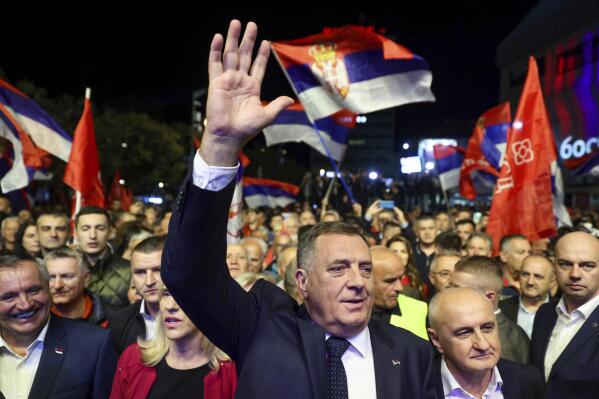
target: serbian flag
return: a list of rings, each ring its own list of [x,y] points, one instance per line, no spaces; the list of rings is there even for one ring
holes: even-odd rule
[[[442,145],[435,145],[433,148],[433,152],[436,163],[437,170],[442,190],[445,191],[459,186],[459,181],[460,169],[464,160],[464,149],[458,146]]]
[[[243,195],[245,200],[249,207],[253,208],[261,206],[267,206],[273,208],[279,206],[284,207],[295,201],[296,197],[300,190],[298,186],[289,183],[266,179],[250,177],[243,177]]]
[[[47,154],[51,154],[67,162],[70,151],[72,139],[42,108],[25,94],[0,78],[0,136],[9,141],[13,149],[11,168],[0,180],[0,187],[4,193],[26,187],[37,172],[46,169],[52,163]]]
[[[476,196],[475,186],[472,177],[474,171],[482,172],[482,176],[490,176],[496,178],[499,174],[502,159],[504,155],[507,137],[511,121],[510,107],[509,102],[505,102],[488,110],[480,116],[473,130],[473,134],[470,138],[460,173],[460,192],[462,196],[473,201]]]
[[[272,43],[273,52],[277,58],[310,118],[316,120],[333,114],[343,109],[358,113],[366,113],[393,107],[408,103],[436,100],[431,90],[432,74],[426,61],[401,45],[367,28],[359,26],[344,26],[340,28],[327,29],[323,33],[296,40]]]
[[[270,126],[266,127],[263,132],[265,137],[267,146],[288,142],[304,142],[325,156],[329,156],[323,145],[323,141],[329,151],[332,158],[339,162],[342,160],[347,146],[347,142],[350,131],[355,127],[356,119],[357,114],[350,111],[342,110],[330,116],[316,120],[314,122],[320,134],[320,138],[316,132],[303,107],[299,102],[288,107],[280,113]]]
[[[90,98],[90,89],[87,88],[84,103],[84,110],[75,130],[74,137],[73,146],[65,171],[63,181],[73,189],[76,193],[76,200],[73,214],[77,213],[81,207],[93,205],[101,207],[104,207],[105,203],[104,191],[100,173],[100,167],[95,137]]]
[[[493,197],[486,232],[493,238],[494,248],[498,248],[501,237],[510,234],[522,234],[532,241],[552,236],[557,233],[553,210],[551,165],[556,159],[556,149],[551,128],[543,98],[535,59],[530,56],[528,73],[510,134],[508,136],[507,148]]]
[[[122,178],[119,170],[117,169],[115,172],[113,180],[108,197],[107,202],[108,206],[111,207],[113,201],[116,200],[120,201],[121,206],[121,210],[127,212],[132,204],[133,196],[131,190],[126,188],[121,182]]]
[[[243,186],[244,176],[243,178],[244,171],[249,165],[251,163],[248,157],[242,152],[239,159],[240,166],[239,166],[236,178],[236,184],[230,206],[227,227],[227,244],[236,244],[242,237],[243,222],[241,213],[243,209],[243,196],[244,190]]]

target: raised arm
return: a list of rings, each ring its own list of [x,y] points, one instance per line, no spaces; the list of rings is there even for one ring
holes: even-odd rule
[[[252,63],[252,55],[257,35],[257,26],[252,21],[248,23],[240,45],[241,23],[234,19],[230,24],[225,42],[221,34],[216,34],[212,40],[208,62],[209,86],[207,105],[207,126],[201,143],[200,155],[209,166],[233,166],[237,164],[240,151],[246,143],[272,122],[278,113],[294,102],[291,98],[282,96],[265,106],[261,104],[260,94],[261,86],[270,52],[270,44],[263,40]]]

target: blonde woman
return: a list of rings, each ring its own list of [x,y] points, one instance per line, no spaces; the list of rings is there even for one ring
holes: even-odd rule
[[[230,399],[234,397],[237,381],[235,366],[226,355],[211,343],[193,324],[177,304],[166,288],[163,288],[160,303],[160,314],[157,320],[154,339],[148,340],[139,339],[137,343],[128,347],[120,357],[112,388],[110,399],[208,398],[213,399]]]

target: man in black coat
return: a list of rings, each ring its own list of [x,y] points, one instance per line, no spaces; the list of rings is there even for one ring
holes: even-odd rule
[[[547,380],[547,399],[599,398],[599,331],[599,240],[590,234],[583,232],[574,232],[564,235],[557,243],[555,249],[555,272],[563,296],[557,303],[553,302],[542,305],[537,312],[534,322],[531,350],[531,363],[538,367]]]
[[[252,66],[252,52],[257,32],[256,24],[248,23],[242,43],[238,46],[241,29],[240,21],[231,21],[226,43],[221,35],[214,36],[209,57],[209,73],[210,83],[207,106],[207,125],[191,176],[187,177],[177,199],[163,256],[162,277],[171,294],[197,327],[213,342],[232,357],[238,368],[237,398],[324,398],[339,394],[351,398],[434,398],[431,349],[425,341],[402,329],[370,320],[372,305],[372,265],[368,246],[355,227],[339,223],[320,224],[302,234],[298,248],[298,269],[295,275],[297,286],[306,306],[302,306],[277,287],[261,279],[247,293],[230,277],[225,260],[228,211],[233,192],[237,160],[243,145],[274,119],[281,110],[293,102],[290,98],[280,97],[264,107],[258,97],[269,53],[269,43],[262,42]]]
[[[501,350],[497,323],[494,316],[493,306],[482,293],[470,288],[448,288],[435,296],[429,304],[429,315],[430,323],[429,334],[434,345],[442,356],[436,359],[435,371],[437,384],[437,398],[445,398],[448,394],[452,397],[482,397],[500,392],[505,399],[534,398],[543,398],[543,381],[539,372],[532,366],[500,358]]]

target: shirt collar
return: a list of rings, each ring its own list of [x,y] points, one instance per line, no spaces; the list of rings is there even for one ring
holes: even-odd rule
[[[35,346],[39,344],[43,345],[47,332],[51,315],[46,322],[44,326],[38,335],[31,344],[27,347],[25,356],[30,353],[31,349]],[[0,348],[6,348],[10,352],[16,355],[16,354],[10,347],[2,337],[0,334]]]
[[[442,358],[441,365],[441,377],[444,391],[444,395],[457,391],[472,396],[469,392],[465,391],[451,373],[447,366],[444,358]],[[487,396],[494,392],[501,391],[503,383],[501,376],[497,367],[494,367],[489,384],[483,396],[487,395]]]
[[[521,297],[519,297],[519,302],[518,300],[519,305],[519,309],[524,312],[528,314],[534,314],[537,312],[532,312],[526,309],[523,304],[522,301]],[[547,294],[543,303],[548,303],[549,301],[549,294]]]
[[[369,331],[368,327],[366,327],[358,334],[350,338],[346,338],[350,344],[358,353],[362,357],[366,357],[368,350],[370,342],[370,338]],[[325,340],[332,336],[330,334],[325,332]]]
[[[567,309],[565,303],[564,296],[560,299],[556,307],[556,311],[558,316],[563,315],[570,318],[581,317],[585,320],[589,318],[591,314],[599,304],[599,295],[593,298],[570,313]]]

